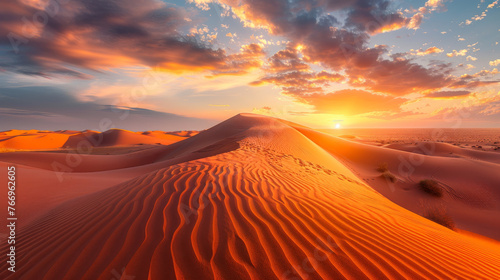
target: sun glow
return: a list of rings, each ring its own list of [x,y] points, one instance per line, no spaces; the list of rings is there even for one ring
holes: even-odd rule
[[[335,129],[340,129],[341,127],[340,123],[336,123],[338,124],[335,124]]]

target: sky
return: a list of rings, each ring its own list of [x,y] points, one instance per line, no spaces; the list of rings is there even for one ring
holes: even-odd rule
[[[137,131],[154,130],[204,129],[242,112],[262,114],[285,119],[316,128],[396,128],[443,127],[447,128],[500,127],[500,45],[500,0],[414,0],[186,0],[165,1],[155,0],[0,0],[0,130],[17,129],[87,129],[104,130],[114,127]]]

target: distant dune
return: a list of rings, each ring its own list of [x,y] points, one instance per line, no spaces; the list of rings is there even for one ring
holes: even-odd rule
[[[160,132],[136,133],[119,130],[104,132],[101,145],[109,147],[142,143],[153,144],[159,139],[176,142],[122,154],[99,155],[89,154],[82,155],[51,152],[12,152],[0,154],[0,168],[16,163],[19,171],[19,223],[18,272],[7,272],[7,262],[0,263],[0,279],[120,279],[215,279],[500,279],[500,242],[460,230],[461,228],[495,238],[499,228],[494,220],[498,215],[500,199],[498,164],[495,156],[476,154],[454,158],[428,155],[412,174],[405,177],[397,172],[399,160],[408,160],[415,154],[404,150],[372,146],[332,136],[292,123],[253,114],[240,114],[207,130],[177,142]],[[414,213],[412,199],[448,206],[459,230],[454,231]],[[445,189],[444,197],[429,197],[415,187],[419,179],[435,178]],[[385,162],[398,181],[391,187],[376,169],[380,162]],[[72,170],[66,173],[54,173],[54,162]],[[48,133],[45,137],[63,138],[64,133]],[[0,199],[6,202],[6,192],[0,192]],[[82,131],[68,137],[82,136]],[[2,240],[3,252],[7,243]]]
[[[27,130],[12,130],[0,132],[0,153],[3,150],[38,150],[47,149],[70,148],[76,149],[80,147],[85,148],[89,146],[95,147],[116,146],[145,145],[157,144],[168,145],[180,141],[197,134],[197,131],[160,132],[158,131],[135,132],[119,129],[112,129],[104,132],[90,131],[57,131],[53,132],[49,131]]]

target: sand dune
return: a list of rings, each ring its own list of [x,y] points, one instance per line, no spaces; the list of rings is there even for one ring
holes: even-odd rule
[[[97,135],[94,135],[93,140],[94,143],[97,143],[96,146],[121,146],[135,144],[156,144],[158,143],[167,145],[180,140],[180,137],[162,138],[158,138],[140,134],[129,131],[118,129],[112,129]]]
[[[421,214],[428,208],[436,206],[445,209],[454,220],[458,228],[474,232],[500,240],[500,220],[495,217],[500,216],[500,177],[497,153],[465,150],[460,152],[457,147],[441,143],[424,143],[418,150],[416,146],[409,152],[374,146],[338,138],[309,129],[297,127],[302,133],[350,167],[357,175],[376,190],[398,204],[414,212]],[[418,188],[418,182],[427,179],[437,180],[443,189],[444,195],[439,198],[432,197]],[[376,170],[380,163],[388,163],[389,171],[396,176],[397,182],[389,182]],[[443,157],[444,152],[447,156],[449,151],[464,155],[460,157]],[[414,150],[435,151],[429,155],[418,154]]]
[[[500,153],[493,151],[487,151],[475,150],[470,148],[466,148],[458,147],[454,145],[448,143],[428,142],[416,142],[412,144],[391,144],[384,147],[388,148],[415,153],[428,155],[432,156],[451,157],[463,158],[468,159],[478,160],[496,163],[500,164]]]
[[[12,135],[12,132],[4,135],[0,135],[0,148],[13,149],[53,149],[62,147],[68,139],[70,135],[59,133],[54,133],[50,132],[44,133],[34,132],[30,133],[30,132]]]
[[[473,235],[456,232],[428,220],[395,204],[358,178],[374,161],[391,159],[395,155],[412,155],[407,152],[369,146],[333,137],[271,118],[243,113],[190,138],[155,151],[145,150],[128,155],[137,161],[134,167],[121,167],[116,163],[107,163],[117,169],[98,172],[115,172],[114,176],[143,173],[113,186],[104,184],[98,188],[53,204],[50,209],[19,230],[19,238],[24,244],[17,249],[19,269],[14,276],[6,271],[6,263],[0,264],[0,279],[127,279],[130,275],[138,279],[500,279],[500,244]],[[465,159],[444,158],[453,164],[467,164]],[[99,173],[80,170],[72,175],[85,176]],[[431,164],[444,164],[439,157],[429,157]],[[116,161],[126,161],[115,155],[110,155]],[[101,161],[89,154],[89,160]],[[37,188],[26,183],[25,188]],[[359,170],[353,170],[354,162]]]
[[[157,145],[155,144],[168,145],[180,141],[197,134],[196,132],[143,132],[134,132],[118,129],[112,129],[101,133],[89,130],[85,131],[67,131],[69,130],[50,132],[51,131],[23,130],[13,130],[0,132],[0,149],[25,150],[42,150],[64,148],[75,148],[99,147],[141,145]]]

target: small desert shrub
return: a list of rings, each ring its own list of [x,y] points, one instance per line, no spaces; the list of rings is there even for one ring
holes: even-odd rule
[[[380,163],[376,170],[379,172],[384,173],[384,172],[388,172],[388,164],[385,162],[381,163]]]
[[[442,197],[443,193],[443,189],[436,181],[429,179],[425,179],[427,180],[421,180],[419,183],[419,187],[425,192],[431,195],[438,197]]]
[[[387,171],[385,172],[381,175],[383,177],[387,180],[393,182],[391,183],[395,183],[397,180],[396,176],[391,173],[392,172]]]
[[[454,222],[450,216],[449,216],[444,208],[445,207],[434,207],[436,206],[428,208],[424,212],[424,217],[432,221],[437,223],[450,229],[455,230],[455,226]]]

